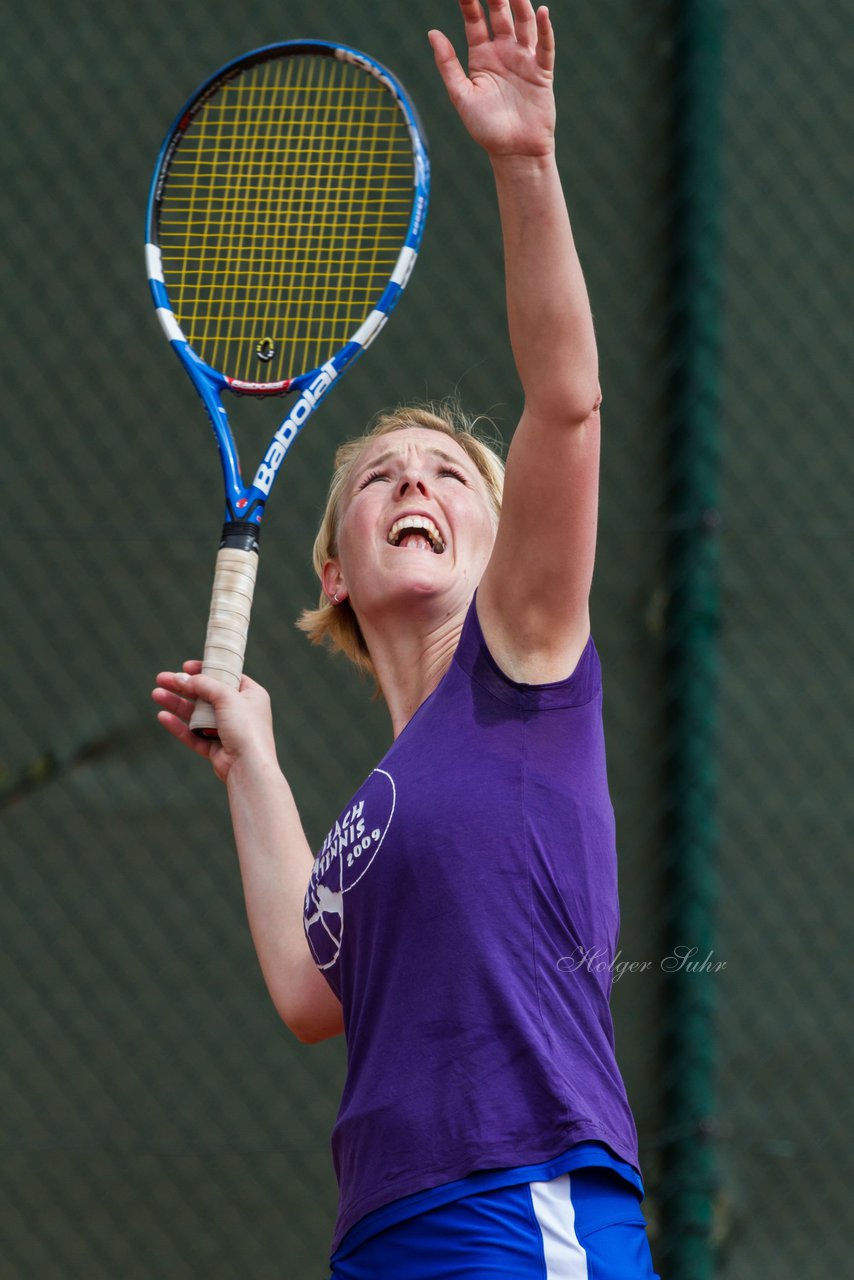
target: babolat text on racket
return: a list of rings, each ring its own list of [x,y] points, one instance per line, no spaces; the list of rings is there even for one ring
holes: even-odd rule
[[[146,228],[146,258],[150,287],[160,324],[207,408],[219,449],[225,487],[225,521],[217,560],[204,655],[203,672],[236,688],[240,683],[258,560],[258,539],[264,508],[284,457],[318,404],[379,333],[411,275],[422,237],[429,198],[429,160],[418,118],[401,83],[374,59],[349,47],[321,41],[299,40],[263,47],[234,60],[212,75],[185,104],[161,146],[149,195]],[[251,481],[245,484],[222,396],[225,390],[250,396],[295,395],[289,411],[278,425]],[[199,702],[190,723],[196,734],[216,736],[214,708]]]

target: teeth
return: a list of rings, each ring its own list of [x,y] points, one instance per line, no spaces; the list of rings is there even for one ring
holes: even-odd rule
[[[396,521],[391,527],[387,536],[387,541],[393,545],[399,545],[406,530],[417,530],[424,533],[429,539],[435,553],[441,553],[444,549],[444,543],[436,525],[427,516],[407,516]]]

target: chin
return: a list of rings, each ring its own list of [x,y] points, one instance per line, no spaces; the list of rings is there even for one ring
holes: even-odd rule
[[[400,593],[420,599],[425,599],[447,591],[450,583],[447,577],[440,577],[426,566],[422,570],[414,566],[399,576],[392,589],[396,595]]]

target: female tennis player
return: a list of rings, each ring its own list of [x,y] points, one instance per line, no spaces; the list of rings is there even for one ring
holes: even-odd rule
[[[487,151],[494,171],[503,237],[510,336],[525,403],[505,465],[462,424],[443,413],[407,408],[381,419],[372,433],[342,448],[315,550],[322,604],[302,617],[303,628],[373,672],[390,714],[394,741],[313,855],[277,760],[267,694],[246,675],[236,693],[200,675],[198,661],[158,677],[159,718],[173,736],[208,759],[227,787],[253,937],[272,998],[285,1023],[306,1043],[345,1032],[349,1066],[332,1145],[341,1198],[332,1247],[332,1280],[648,1279],[654,1275],[645,1231],[635,1128],[614,1054],[609,966],[571,962],[592,952],[614,958],[618,927],[616,852],[603,745],[601,675],[587,614],[596,534],[600,395],[594,328],[555,161],[554,36],[547,9],[520,0],[459,0],[468,48],[467,72],[439,30],[429,36],[440,77],[470,137]],[[186,724],[197,697],[215,705],[220,742],[194,738]]]

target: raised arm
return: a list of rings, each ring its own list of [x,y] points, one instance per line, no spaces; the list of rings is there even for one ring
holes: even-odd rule
[[[554,36],[547,8],[534,9],[529,0],[490,0],[485,10],[479,0],[460,0],[468,49],[468,72],[463,69],[448,38],[436,31],[429,33],[437,66],[451,99],[472,138],[488,152],[495,177],[504,246],[508,318],[512,349],[524,393],[524,409],[509,450],[503,510],[494,552],[478,591],[478,615],[492,653],[510,677],[533,684],[562,678],[572,671],[589,635],[588,601],[595,552],[599,451],[599,390],[597,353],[590,308],[555,159]]]

